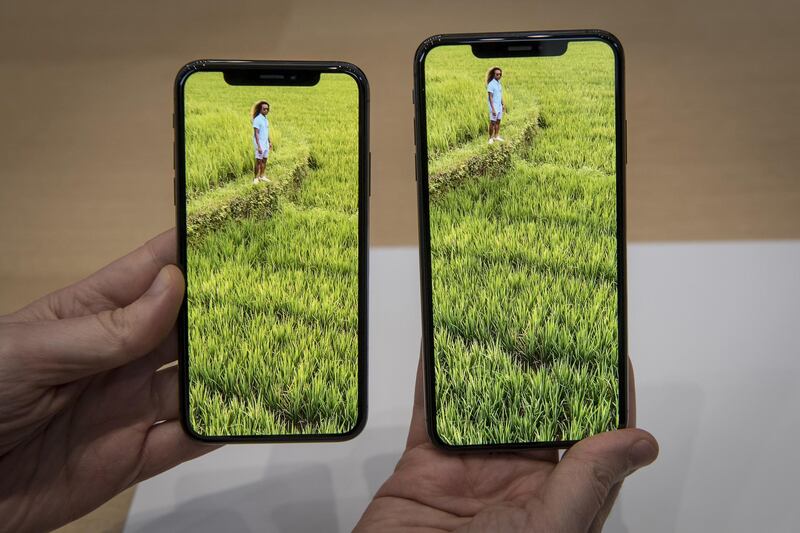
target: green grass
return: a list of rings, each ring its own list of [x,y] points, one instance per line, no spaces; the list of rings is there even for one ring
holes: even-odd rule
[[[445,172],[472,158],[483,157],[492,150],[502,150],[502,146],[487,147],[488,105],[485,77],[488,68],[496,64],[494,60],[484,61],[466,57],[457,49],[440,47],[433,50],[426,61],[427,142],[429,157],[429,173],[433,175]],[[515,96],[506,90],[504,99],[507,107],[502,133],[509,138],[520,139],[526,127],[539,124],[539,109],[535,99]]]
[[[189,235],[188,261],[190,420],[196,432],[206,435],[342,434],[354,428],[358,413],[358,218],[358,95],[356,83],[346,75],[325,75],[316,87],[230,87],[219,74],[194,74],[186,84],[188,216],[215,213],[208,228]],[[271,102],[270,127],[274,148],[267,166],[267,175],[275,183],[252,185],[252,130],[248,112],[253,102],[263,98]],[[261,189],[278,199],[263,209],[230,209]]]
[[[617,299],[613,54],[604,43],[572,43],[564,57],[476,60],[468,47],[436,47],[425,61],[431,174],[442,173],[503,148],[485,143],[488,117],[484,74],[493,63],[501,65],[507,110],[500,135],[523,149],[513,150],[501,172],[478,172],[432,198],[430,212],[436,387],[436,426],[443,441],[456,445],[529,442],[578,439],[616,427],[619,419],[617,400]],[[526,144],[519,138],[533,122],[536,135]]]

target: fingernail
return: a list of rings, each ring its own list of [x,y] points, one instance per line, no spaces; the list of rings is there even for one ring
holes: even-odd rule
[[[656,449],[648,439],[641,439],[632,445],[629,451],[629,459],[633,468],[638,468],[646,465],[654,461],[658,453]]]
[[[170,275],[167,271],[167,267],[163,267],[160,271],[151,285],[148,292],[152,294],[160,294],[164,292],[169,288],[171,284],[170,279]]]

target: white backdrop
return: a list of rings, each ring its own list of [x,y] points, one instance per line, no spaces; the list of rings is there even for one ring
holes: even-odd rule
[[[678,244],[639,244],[629,246],[629,346],[636,372],[638,424],[652,432],[662,445],[657,463],[635,474],[626,484],[605,529],[611,532],[797,531],[800,507],[794,503],[800,471],[793,446],[800,436],[800,298],[800,241]],[[332,444],[231,445],[139,485],[124,531],[216,532],[221,531],[350,531],[375,491],[392,470],[402,450],[409,418],[420,339],[417,250],[413,248],[378,248],[371,251],[370,310],[369,415],[366,429],[355,441]]]

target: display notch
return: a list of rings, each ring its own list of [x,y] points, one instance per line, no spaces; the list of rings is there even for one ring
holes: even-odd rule
[[[314,86],[318,84],[320,80],[320,72],[317,70],[291,69],[269,70],[251,69],[236,69],[224,71],[224,79],[229,85],[242,86]]]
[[[526,40],[517,42],[483,42],[471,44],[473,53],[476,57],[485,59],[492,58],[519,57],[537,57],[560,56],[566,52],[568,45],[568,40]]]

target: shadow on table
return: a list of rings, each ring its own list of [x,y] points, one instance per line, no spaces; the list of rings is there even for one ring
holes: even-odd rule
[[[139,519],[135,527],[126,528],[127,533],[161,531],[195,533],[209,531],[261,532],[265,531],[288,532],[343,531],[341,524],[349,524],[344,530],[348,531],[354,526],[374,493],[392,472],[401,453],[407,430],[404,426],[366,430],[362,436],[350,442],[325,444],[264,445],[264,453],[269,453],[268,466],[261,481],[198,497],[177,506],[168,513],[159,512],[156,517]],[[179,478],[176,490],[178,495],[191,493],[195,485],[208,486],[208,473],[201,475],[193,473]],[[330,448],[330,458],[324,462],[319,459],[309,460],[313,453],[308,447]],[[252,471],[240,468],[225,471],[224,478],[229,481],[238,477],[252,477]],[[248,445],[247,453],[258,452],[257,447]],[[363,498],[365,482],[369,497]],[[338,510],[344,509],[346,516],[339,516]],[[374,454],[375,449],[383,452]],[[385,452],[394,449],[394,453]]]

